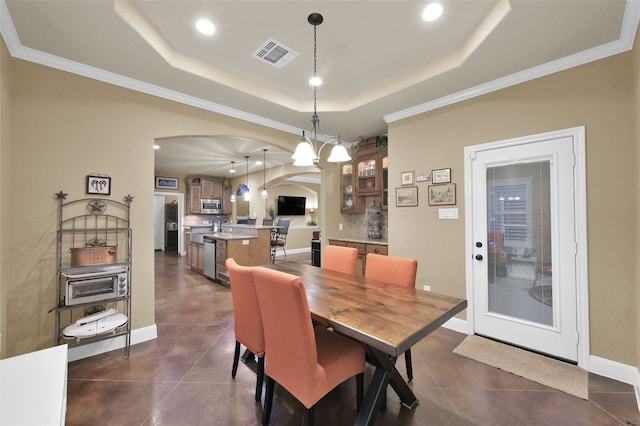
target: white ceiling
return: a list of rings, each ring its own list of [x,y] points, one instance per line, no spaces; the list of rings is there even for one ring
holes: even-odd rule
[[[306,21],[309,13],[320,12],[325,22],[317,27],[318,73],[324,80],[318,91],[318,110],[323,130],[349,141],[384,133],[388,122],[630,49],[638,26],[640,2],[614,0],[566,1],[444,0],[445,13],[435,24],[422,21],[419,15],[428,1],[265,1],[198,1],[174,0],[150,1],[4,0],[0,10],[2,35],[13,56],[276,128],[295,134],[310,127],[313,92],[307,81],[313,74],[313,27]],[[232,158],[243,171],[244,154],[251,155],[250,172],[263,169],[253,161],[262,157],[261,142],[244,138],[216,136],[160,139],[161,150],[156,151],[156,170],[168,173],[208,174],[228,176]],[[254,58],[253,53],[270,37],[299,54],[297,58],[281,69]],[[216,33],[209,38],[193,31],[193,23],[200,17],[208,17],[216,27]],[[268,146],[267,168],[290,161],[290,153]]]

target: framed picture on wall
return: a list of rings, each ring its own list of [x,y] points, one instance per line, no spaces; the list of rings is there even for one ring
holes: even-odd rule
[[[456,205],[456,185],[452,183],[451,184],[437,185],[431,185],[428,187],[429,193],[429,206],[446,205]]]
[[[97,176],[87,175],[87,182],[86,193],[88,194],[111,195],[111,178],[103,176]]]
[[[432,182],[435,183],[450,183],[451,181],[451,170],[452,169],[448,168],[447,169],[443,169],[433,170],[432,173]]]
[[[172,189],[177,190],[179,187],[179,182],[177,178],[160,177],[156,177],[155,180],[155,187],[159,189]]]
[[[400,187],[396,188],[396,206],[399,207],[418,206],[418,186],[411,186],[409,187]]]
[[[401,185],[405,186],[408,185],[413,185],[415,184],[415,180],[414,175],[415,177],[415,173],[412,169],[412,171],[409,171],[401,172]]]

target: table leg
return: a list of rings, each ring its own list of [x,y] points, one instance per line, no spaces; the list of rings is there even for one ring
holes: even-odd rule
[[[384,369],[380,367],[376,367],[374,374],[368,386],[364,400],[355,423],[358,426],[366,426],[375,424],[375,418],[380,408],[382,401],[382,396],[386,395],[385,389],[389,382],[389,378]]]
[[[245,363],[250,362],[254,360],[254,354],[248,349],[246,349],[243,354],[242,353],[241,360]]]
[[[395,367],[395,360],[387,354],[374,348],[368,347],[369,360],[376,368],[372,379],[367,389],[365,399],[356,419],[356,425],[373,425],[375,422],[375,417],[382,403],[382,399],[386,394],[385,389],[389,383],[400,398],[402,404],[410,408],[416,407],[419,403],[415,395]]]

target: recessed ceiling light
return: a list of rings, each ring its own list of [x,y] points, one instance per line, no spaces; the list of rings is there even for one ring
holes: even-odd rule
[[[195,25],[197,30],[201,33],[205,35],[210,35],[214,34],[215,30],[215,28],[211,21],[207,19],[201,19],[197,21]]]
[[[426,6],[423,12],[422,17],[425,21],[430,22],[436,20],[441,16],[443,12],[443,8],[442,4],[438,3],[431,3]]]
[[[156,144],[155,145],[154,143],[153,148],[156,150],[160,149],[160,146]]]

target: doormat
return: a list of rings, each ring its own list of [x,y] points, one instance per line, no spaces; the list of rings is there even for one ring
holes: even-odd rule
[[[470,335],[452,352],[533,381],[583,399],[588,399],[588,376],[587,371],[570,364],[551,358],[475,335]]]

